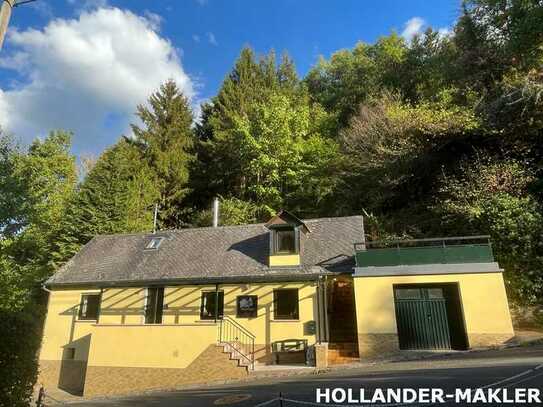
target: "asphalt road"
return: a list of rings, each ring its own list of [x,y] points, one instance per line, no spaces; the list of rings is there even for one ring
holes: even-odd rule
[[[353,389],[354,399],[358,399],[359,391],[362,387],[370,398],[375,389],[435,388],[442,389],[446,393],[454,393],[455,388],[508,388],[511,395],[514,388],[537,388],[543,397],[543,346],[532,347],[473,353],[465,353],[419,361],[386,363],[359,369],[349,369],[316,375],[278,379],[265,379],[240,385],[227,385],[180,391],[162,392],[134,397],[76,403],[81,407],[117,407],[140,406],[167,407],[195,407],[220,405],[237,407],[264,406],[277,407],[281,406],[279,400],[271,401],[281,394],[284,399],[301,401],[305,403],[284,400],[282,406],[287,407],[316,405],[316,388],[343,389]],[[367,405],[367,403],[334,403],[330,398],[330,403],[342,405]],[[478,403],[469,405],[496,406],[502,403],[483,404]],[[445,405],[451,406],[466,405],[448,401]],[[526,404],[509,403],[504,405],[542,405],[538,403]],[[338,392],[336,396],[340,397],[342,393]],[[378,406],[387,404],[372,404]]]

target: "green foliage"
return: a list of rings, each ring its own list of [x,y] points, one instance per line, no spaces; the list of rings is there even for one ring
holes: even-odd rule
[[[76,181],[75,159],[69,152],[71,134],[58,131],[52,133],[43,141],[35,140],[26,151],[18,147],[5,136],[0,138],[0,165],[2,169],[0,180],[1,195],[0,204],[0,329],[2,333],[0,340],[0,405],[11,406],[28,406],[37,372],[37,353],[40,341],[43,305],[40,301],[40,285],[52,272],[51,254],[60,232],[59,224],[66,205],[73,195]]]
[[[13,407],[25,407],[30,405],[33,391],[33,386],[37,378],[38,366],[38,351],[41,340],[41,326],[45,308],[43,297],[33,299],[25,309],[18,311],[0,309],[0,330],[2,334],[0,341],[0,386],[0,406]]]
[[[432,98],[438,88],[446,83],[446,78],[452,76],[448,68],[453,52],[450,39],[442,37],[438,33],[428,30],[425,35],[416,37],[410,46],[403,39],[395,33],[380,38],[373,46],[360,42],[351,50],[342,50],[334,53],[328,61],[321,57],[316,66],[310,71],[305,79],[312,97],[336,117],[336,131],[348,125],[349,121],[358,111],[359,105],[369,103],[376,96],[384,92],[398,93],[403,97],[414,102],[426,97]]]
[[[197,166],[193,171],[195,183],[195,195],[208,198],[199,202],[208,205],[213,194],[236,198],[256,204],[263,217],[275,212],[278,208],[285,207],[304,215],[321,212],[331,198],[336,181],[333,168],[339,156],[336,144],[325,136],[330,118],[319,105],[311,102],[306,89],[298,80],[292,62],[287,56],[283,56],[281,63],[277,66],[273,52],[257,61],[251,49],[244,49],[234,67],[212,104],[205,107],[202,121],[197,130],[200,140]],[[203,173],[205,177],[199,181]]]
[[[59,237],[54,255],[55,260],[60,263],[66,260],[78,251],[81,246],[97,235],[134,232],[151,231],[153,227],[153,205],[158,200],[160,192],[157,177],[145,160],[142,152],[124,139],[121,139],[116,145],[105,151],[88,174],[67,206],[62,223],[62,235]]]
[[[446,227],[465,234],[482,233],[490,234],[500,265],[505,268],[508,286],[517,301],[525,303],[534,303],[543,298],[543,244],[540,239],[543,234],[543,207],[527,192],[535,177],[527,173],[523,165],[512,160],[505,162],[484,158],[468,164],[455,176],[444,176],[435,208]]]
[[[333,163],[337,156],[337,149],[334,142],[319,135],[314,127],[318,122],[318,112],[311,110],[306,100],[298,98],[293,100],[283,95],[271,95],[269,99],[255,106],[255,110],[248,114],[234,119],[233,127],[230,131],[216,134],[216,144],[225,144],[239,152],[240,169],[245,183],[242,197],[250,199],[270,213],[279,208],[285,206],[301,213],[306,212],[309,205],[318,206],[333,190],[333,180],[321,176]],[[311,116],[316,122],[310,121]]]
[[[139,148],[146,163],[156,175],[156,180],[160,193],[160,199],[159,224],[160,228],[169,228],[181,226],[180,211],[183,198],[188,194],[189,166],[194,159],[193,147],[194,141],[194,135],[191,127],[193,118],[188,99],[181,92],[173,80],[169,80],[156,92],[148,99],[149,107],[142,105],[138,105],[137,114],[144,126],[132,125],[134,136],[130,141]]]
[[[440,101],[431,104],[426,102],[415,106],[404,103],[398,95],[385,93],[370,104],[361,106],[357,115],[353,116],[348,127],[341,132],[341,145],[347,157],[349,172],[347,176],[348,182],[357,185],[356,189],[346,191],[348,200],[371,210],[381,210],[392,206],[405,207],[405,201],[417,201],[429,192],[423,186],[431,186],[431,179],[450,158],[442,153],[452,145],[461,142],[478,128],[478,122],[471,110],[450,104],[445,93]]]
[[[167,82],[136,111],[141,124],[132,126],[134,137],[122,139],[101,155],[94,165],[86,165],[79,184],[68,132],[56,131],[24,148],[0,130],[0,328],[4,334],[0,344],[1,405],[26,405],[35,376],[38,335],[42,309],[35,288],[96,234],[151,231],[154,204],[159,203],[159,229],[211,224],[210,206],[213,196],[222,196],[220,224],[231,225],[263,221],[282,207],[305,217],[365,213],[368,238],[378,239],[490,233],[498,260],[506,270],[507,288],[516,301],[535,304],[543,300],[543,140],[543,5],[538,1],[466,0],[453,31],[446,36],[431,29],[407,42],[395,33],[380,38],[373,44],[357,43],[352,50],[339,50],[327,60],[322,58],[301,81],[290,57],[285,53],[278,64],[274,51],[261,57],[245,47],[216,95],[202,107],[200,122],[194,125],[190,105],[172,80]]]
[[[236,198],[220,198],[219,221],[219,225],[223,226],[240,225],[256,223],[259,221],[262,211],[258,206],[251,202],[247,202]],[[212,210],[202,210],[194,216],[193,225],[199,227],[212,226]]]

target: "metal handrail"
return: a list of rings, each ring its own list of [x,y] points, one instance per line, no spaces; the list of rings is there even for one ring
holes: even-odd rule
[[[486,240],[489,245],[490,241],[490,235],[478,235],[474,236],[447,237],[439,238],[431,238],[396,240],[384,240],[374,241],[358,242],[354,243],[355,250],[359,250],[358,247],[362,246],[367,249],[370,248],[367,246],[381,245],[385,245],[389,246],[393,245],[397,248],[400,248],[400,245],[408,243],[410,244],[414,243],[431,242],[442,243],[443,246],[446,246],[446,242],[466,240]],[[391,248],[389,247],[383,247],[386,248]]]
[[[254,370],[255,336],[237,322],[228,316],[224,316],[219,322],[219,344],[227,345],[232,349],[230,350],[249,362],[251,370]]]

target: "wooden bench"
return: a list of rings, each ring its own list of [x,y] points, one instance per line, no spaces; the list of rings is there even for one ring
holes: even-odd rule
[[[306,363],[306,353],[308,342],[306,339],[286,339],[288,340],[277,341],[272,343],[272,351],[274,355],[275,359],[275,364],[280,364],[280,360],[284,363]]]

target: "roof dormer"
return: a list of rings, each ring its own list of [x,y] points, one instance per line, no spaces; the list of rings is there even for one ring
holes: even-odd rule
[[[303,221],[286,211],[281,210],[278,214],[268,221],[265,226],[270,230],[270,244],[269,267],[280,267],[299,266],[301,263],[301,241],[300,237],[301,233],[308,233],[309,230]]]

